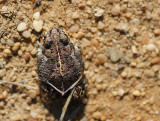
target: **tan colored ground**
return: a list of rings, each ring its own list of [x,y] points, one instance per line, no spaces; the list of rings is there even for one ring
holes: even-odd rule
[[[37,39],[40,37],[40,32],[35,32],[33,25],[33,13],[40,11],[40,20],[43,20],[43,27],[42,34],[44,34],[51,28],[61,25],[66,33],[70,36],[72,42],[80,44],[82,47],[82,56],[85,62],[85,71],[84,73],[88,82],[87,97],[83,98],[83,103],[86,104],[83,111],[78,112],[76,120],[89,121],[160,121],[160,53],[159,55],[160,47],[160,2],[157,0],[95,0],[71,0],[71,2],[64,0],[41,0],[41,4],[35,7],[33,1],[29,0],[0,0],[0,79],[4,81],[11,81],[15,82],[28,79],[32,79],[22,83],[34,87],[38,87],[37,81],[36,64]],[[19,120],[38,121],[50,121],[55,120],[54,116],[48,110],[41,101],[39,91],[33,89],[29,89],[19,86],[15,86],[3,83],[0,87],[0,120],[5,121],[15,121]],[[17,27],[21,22],[25,22],[27,25],[27,30],[32,33],[27,39],[23,37],[22,32],[17,32]],[[8,42],[10,38],[13,42]]]

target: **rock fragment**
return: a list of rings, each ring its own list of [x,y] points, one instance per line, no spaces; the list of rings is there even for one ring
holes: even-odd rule
[[[24,22],[21,23],[17,26],[17,30],[20,32],[25,31],[27,28],[27,24]]]
[[[120,59],[123,55],[123,53],[121,51],[114,48],[109,48],[108,51],[109,56],[111,61],[114,62],[116,62],[120,60]]]
[[[35,20],[33,22],[33,27],[36,32],[40,32],[42,30],[43,22],[42,20],[37,20],[39,21]]]

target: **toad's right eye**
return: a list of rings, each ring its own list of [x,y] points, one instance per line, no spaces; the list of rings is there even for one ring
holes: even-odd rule
[[[51,45],[50,43],[45,43],[44,46],[46,49],[50,49]]]

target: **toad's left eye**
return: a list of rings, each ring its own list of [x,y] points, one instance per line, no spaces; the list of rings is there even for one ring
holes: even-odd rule
[[[50,49],[51,45],[52,44],[48,41],[45,41],[44,46],[46,49]]]
[[[60,41],[64,46],[68,45],[68,39],[67,35],[63,34],[60,34]]]

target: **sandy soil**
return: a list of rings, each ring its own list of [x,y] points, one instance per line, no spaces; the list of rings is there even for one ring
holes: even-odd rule
[[[160,64],[160,53],[159,55],[160,47],[160,2],[157,0],[96,0],[41,0],[39,3],[34,0],[0,0],[0,85],[0,120],[5,121],[54,121],[58,116],[54,113],[60,114],[62,106],[58,106],[65,103],[57,100],[51,105],[45,105],[41,99],[39,89],[31,89],[29,86],[38,88],[38,82],[36,58],[36,54],[38,45],[36,41],[40,39],[42,41],[42,35],[44,34],[53,27],[62,26],[64,31],[68,34],[73,43],[80,44],[82,48],[82,56],[85,62],[85,69],[84,73],[86,78],[88,89],[87,87],[86,95],[82,100],[82,104],[77,101],[72,101],[68,111],[68,116],[73,118],[73,120],[90,121],[160,121]],[[1,81],[16,82],[20,81],[19,84],[29,85],[27,88],[19,85],[8,84]]]

